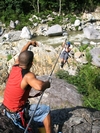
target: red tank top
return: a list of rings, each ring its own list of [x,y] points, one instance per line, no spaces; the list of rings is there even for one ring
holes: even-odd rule
[[[24,75],[29,72],[28,70],[20,68],[17,64],[16,66],[13,66],[8,79],[7,82],[6,87],[4,93],[4,97],[3,104],[10,110],[14,111],[18,111],[22,109],[22,108],[25,104],[28,99],[29,93],[31,89],[30,85],[29,87],[28,85],[27,88],[25,90],[21,89],[21,82]]]

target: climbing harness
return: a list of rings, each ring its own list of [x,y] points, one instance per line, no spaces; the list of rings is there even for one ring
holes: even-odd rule
[[[29,102],[28,100],[25,106],[25,108],[24,108],[20,111],[14,112],[10,110],[3,104],[0,105],[0,113],[4,116],[6,116],[13,121],[14,124],[18,126],[18,127],[24,131],[27,125],[27,121],[30,119],[28,111],[29,109],[30,104],[29,106]],[[32,132],[32,128],[28,127],[28,131],[32,133],[31,130]]]
[[[32,114],[30,119],[24,132],[25,133],[27,133],[28,127],[30,126],[32,119],[33,118],[36,111],[38,107],[44,93],[44,91],[40,92],[42,93],[35,94],[37,95],[41,94],[40,98],[37,104],[35,109]],[[52,80],[51,77],[55,68],[59,58],[62,50],[61,50],[56,61],[50,74],[48,78],[48,79],[51,83]]]

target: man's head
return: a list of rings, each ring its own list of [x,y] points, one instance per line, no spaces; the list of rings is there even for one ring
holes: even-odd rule
[[[19,56],[19,64],[20,66],[24,66],[28,67],[32,65],[33,60],[34,56],[33,52],[29,51],[23,51],[25,52],[21,52]]]
[[[66,45],[70,47],[71,42],[70,44],[69,40],[67,43],[66,41]]]

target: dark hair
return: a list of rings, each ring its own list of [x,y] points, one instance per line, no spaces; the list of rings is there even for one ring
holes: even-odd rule
[[[19,64],[21,65],[25,65],[26,66],[30,64],[31,63],[32,63],[34,57],[34,53],[31,51],[23,51],[25,52],[21,52],[19,56]]]

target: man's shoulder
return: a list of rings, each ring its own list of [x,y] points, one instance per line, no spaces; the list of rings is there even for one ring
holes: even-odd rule
[[[29,71],[25,76],[28,77],[32,78],[30,77],[35,77],[35,74],[34,73]]]

